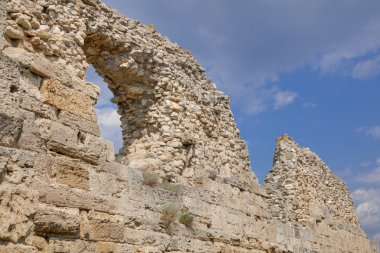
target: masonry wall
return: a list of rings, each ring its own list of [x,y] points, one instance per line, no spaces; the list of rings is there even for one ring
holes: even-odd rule
[[[324,221],[301,226],[296,219],[283,220],[273,210],[273,197],[258,182],[250,167],[246,145],[241,139],[230,110],[228,97],[217,90],[214,84],[204,76],[204,71],[189,52],[172,43],[152,28],[126,18],[96,0],[71,0],[51,1],[7,0],[0,3],[0,51],[0,252],[82,252],[297,252],[378,252],[376,244],[369,241],[360,229],[357,221],[351,222],[338,212],[335,217],[336,227]],[[84,71],[91,63],[112,89],[122,122],[124,143],[120,159],[115,161],[113,145],[100,137],[94,109],[99,91],[98,87],[85,79]],[[189,213],[194,219],[190,226],[179,223],[178,217],[169,222],[162,218],[168,204],[177,206],[178,214]],[[147,184],[146,175],[158,175],[156,184]],[[334,210],[328,203],[323,208]],[[347,203],[348,209],[352,209],[352,203]]]

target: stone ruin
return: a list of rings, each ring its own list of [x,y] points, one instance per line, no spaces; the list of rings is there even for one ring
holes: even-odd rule
[[[285,135],[277,140],[273,168],[261,186],[251,170],[246,144],[241,138],[230,109],[229,98],[216,88],[190,53],[157,32],[154,28],[124,17],[97,0],[1,0],[0,6],[0,253],[91,253],[231,252],[277,253],[326,252],[379,252],[377,244],[368,240],[359,223],[348,189],[313,152],[300,147],[289,137]],[[112,143],[101,138],[94,110],[100,88],[86,80],[85,71],[91,63],[114,94],[113,102],[117,105],[122,124],[123,146],[116,161]]]

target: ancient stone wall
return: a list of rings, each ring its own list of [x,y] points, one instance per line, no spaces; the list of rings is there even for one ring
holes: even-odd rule
[[[343,210],[325,200],[318,191],[313,192],[317,204],[328,211],[336,225],[331,226],[328,218],[304,224],[304,218],[310,216],[310,209],[302,207],[299,215],[284,215],[281,205],[297,212],[296,203],[308,203],[281,195],[285,170],[275,164],[276,175],[262,188],[251,170],[246,145],[241,139],[230,110],[228,97],[216,89],[191,54],[155,31],[153,27],[126,18],[96,0],[7,0],[0,3],[0,51],[0,253],[37,252],[75,253],[176,252],[378,252],[376,244],[369,241],[360,229],[349,195],[345,187],[327,187],[322,194],[340,194],[347,209]],[[99,93],[98,87],[86,80],[84,72],[91,63],[112,89],[122,122],[124,145],[116,162],[112,144],[100,137],[94,109]],[[328,182],[336,182],[335,177],[317,161],[316,165],[318,173],[310,175],[310,181],[322,173]],[[186,214],[194,219],[188,224],[178,218]],[[296,145],[285,141],[283,149]],[[302,149],[295,150],[303,156]]]
[[[268,195],[272,215],[277,217],[284,222],[293,222],[304,227],[309,225],[309,223],[315,224],[323,221],[328,222],[331,227],[338,228],[344,224],[348,225],[344,228],[359,234],[363,235],[353,204],[349,191],[342,180],[334,175],[325,164],[321,161],[319,157],[307,148],[302,148],[288,136],[278,137],[274,158],[273,167],[264,182],[264,186]]]

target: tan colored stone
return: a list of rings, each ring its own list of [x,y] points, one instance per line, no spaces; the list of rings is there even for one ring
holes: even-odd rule
[[[123,242],[124,238],[124,220],[121,216],[115,215],[111,215],[94,211],[90,211],[88,214],[88,231],[89,239],[93,240],[102,241],[108,241]]]
[[[33,236],[32,241],[32,245],[37,248],[39,252],[46,253],[48,253],[49,247],[48,243],[45,238],[37,236]]]
[[[43,81],[41,88],[40,87],[41,92],[45,99],[45,103],[53,105],[62,110],[81,116],[86,119],[91,120],[95,120],[95,115],[92,106],[94,105],[94,101],[88,96],[80,92],[74,92],[69,88],[61,84],[59,81],[50,79]]]
[[[74,161],[69,159],[57,159],[55,163],[52,168],[52,175],[56,180],[56,182],[70,186],[70,187],[83,189],[85,190],[89,188],[89,168],[78,161]]]
[[[46,236],[58,236],[71,238],[75,238],[79,237],[79,226],[80,222],[79,211],[78,209],[66,208],[58,208],[44,205],[40,205],[37,211],[33,221],[35,225],[34,231],[39,235]]]
[[[28,239],[32,234],[33,226],[32,218],[36,211],[36,200],[37,202],[36,192],[29,189],[24,186],[18,186],[2,183],[0,186],[0,240],[16,243],[17,242]]]
[[[116,253],[116,248],[115,243],[107,242],[99,242],[98,245],[97,249],[97,253]]]

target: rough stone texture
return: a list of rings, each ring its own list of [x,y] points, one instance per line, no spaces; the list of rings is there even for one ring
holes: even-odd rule
[[[13,117],[8,115],[4,113],[0,113],[0,144],[7,146],[14,147],[17,142],[20,136],[22,128],[23,123],[23,119]]]
[[[195,252],[254,252],[258,253],[303,252],[378,252],[377,244],[369,241],[361,229],[347,189],[312,152],[300,148],[288,136],[279,140],[275,155],[274,168],[267,178],[264,187],[259,185],[249,163],[247,147],[241,139],[229,107],[229,98],[216,88],[190,53],[157,32],[154,28],[124,17],[97,0],[7,0],[0,3],[0,60],[0,252],[132,253]],[[113,102],[117,105],[122,123],[124,144],[116,161],[112,144],[100,137],[94,109],[100,88],[85,79],[84,72],[90,63],[103,78],[114,94]],[[167,223],[162,215],[169,204],[177,208],[178,215],[188,212],[194,219],[187,227],[176,218]],[[156,182],[150,186],[144,183],[149,175]]]
[[[302,148],[288,136],[278,137],[274,160],[273,168],[265,180],[264,186],[268,195],[272,215],[277,217],[284,222],[294,222],[304,227],[310,225],[320,224],[322,221],[328,223],[330,227],[337,229],[343,225],[341,224],[346,224],[346,229],[352,229],[353,233],[363,234],[353,206],[353,202],[350,196],[349,191],[342,180],[334,175],[325,164],[321,161],[319,157],[307,148]]]

